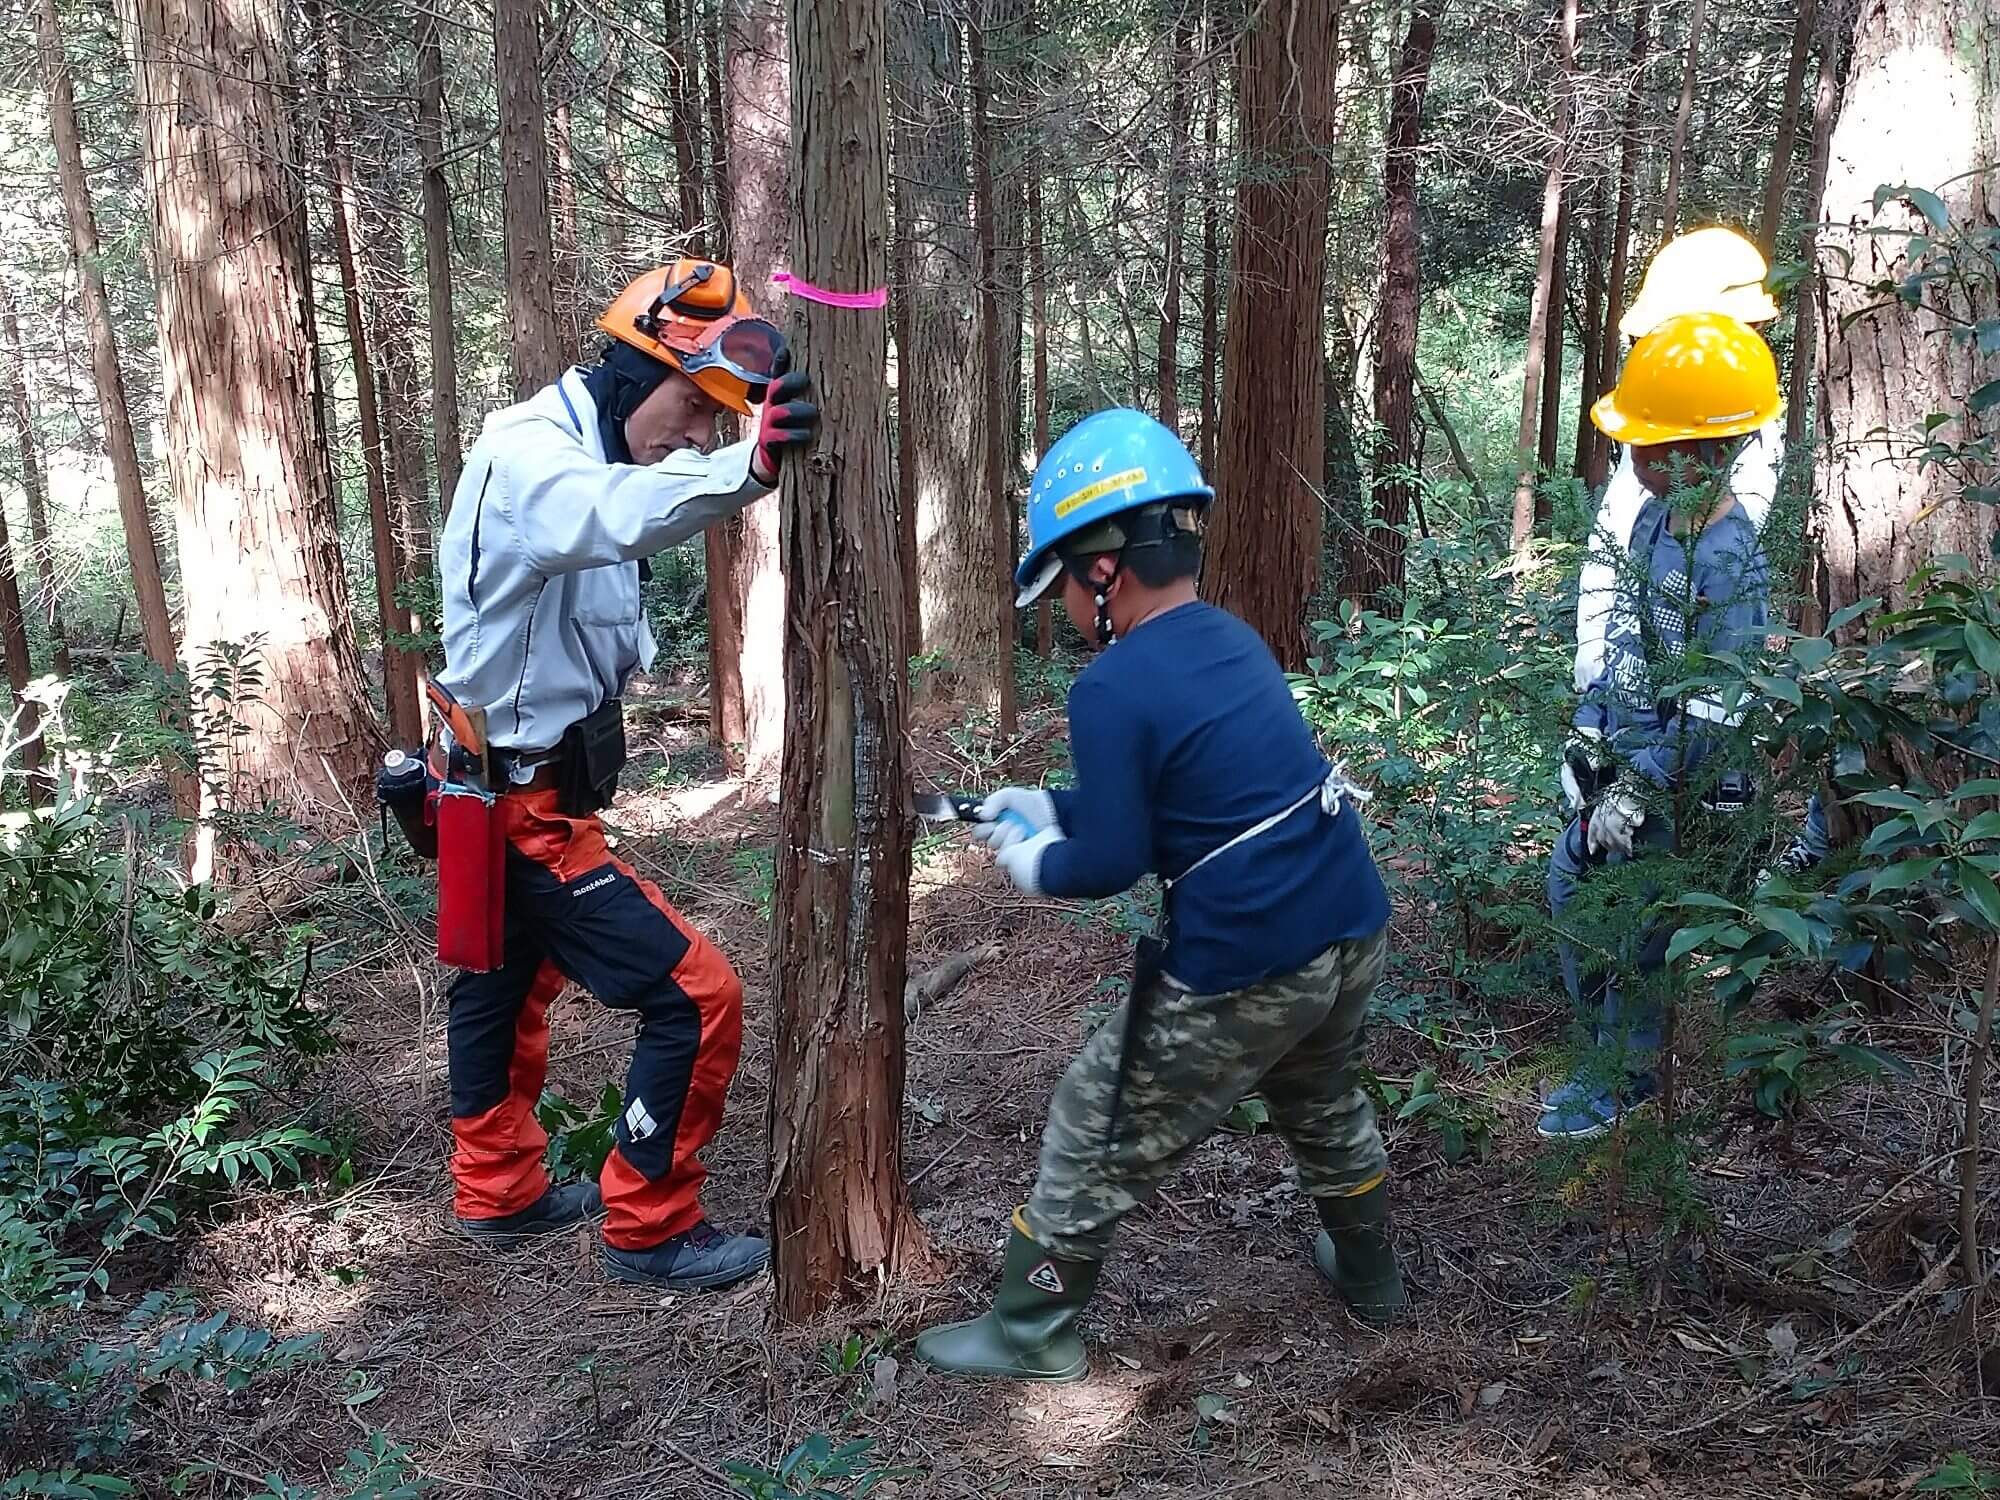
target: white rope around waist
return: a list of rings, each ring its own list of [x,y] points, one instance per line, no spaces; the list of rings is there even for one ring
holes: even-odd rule
[[[1357,806],[1371,799],[1372,794],[1350,781],[1341,765],[1333,765],[1320,783],[1282,810],[1263,819],[1203,856],[1172,880],[1164,882],[1169,888],[1211,861],[1241,845],[1265,834],[1317,799],[1323,814],[1336,817],[1345,801],[1351,799]]]

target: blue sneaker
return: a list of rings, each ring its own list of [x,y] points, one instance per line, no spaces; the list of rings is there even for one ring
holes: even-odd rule
[[[1656,1090],[1656,1079],[1649,1073],[1630,1076],[1623,1090],[1617,1093],[1599,1084],[1576,1077],[1551,1092],[1537,1125],[1537,1134],[1544,1138],[1578,1140],[1595,1138],[1609,1132],[1624,1112],[1635,1109],[1650,1099]]]

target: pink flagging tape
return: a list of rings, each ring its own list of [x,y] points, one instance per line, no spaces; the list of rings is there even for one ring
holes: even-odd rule
[[[776,272],[771,278],[772,282],[791,295],[830,306],[853,309],[885,308],[888,298],[888,290],[886,286],[859,293],[838,292],[821,287],[785,272]]]

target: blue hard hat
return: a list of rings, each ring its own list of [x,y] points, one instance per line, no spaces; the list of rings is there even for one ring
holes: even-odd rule
[[[1067,432],[1047,451],[1032,477],[1026,503],[1027,551],[1016,571],[1017,606],[1025,607],[1045,591],[1062,566],[1056,547],[1063,539],[1136,507],[1174,500],[1204,506],[1214,498],[1195,461],[1175,433],[1151,417],[1130,408],[1113,408],[1090,415]]]

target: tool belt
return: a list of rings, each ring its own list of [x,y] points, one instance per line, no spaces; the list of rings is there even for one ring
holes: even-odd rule
[[[501,793],[557,789],[556,811],[567,817],[585,817],[602,810],[614,801],[619,776],[628,759],[620,699],[608,699],[588,716],[570,726],[552,750],[526,753],[500,749],[493,751]]]

